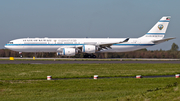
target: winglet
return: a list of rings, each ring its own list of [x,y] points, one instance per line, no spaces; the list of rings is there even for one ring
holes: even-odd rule
[[[123,42],[128,42],[130,38],[126,38]]]
[[[123,41],[119,42],[120,43],[128,42],[130,38],[127,38]]]

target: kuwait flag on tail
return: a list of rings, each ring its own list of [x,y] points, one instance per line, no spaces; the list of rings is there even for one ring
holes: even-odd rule
[[[166,20],[170,20],[171,19],[167,17]]]

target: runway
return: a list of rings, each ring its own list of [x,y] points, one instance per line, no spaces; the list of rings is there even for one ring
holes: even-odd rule
[[[73,60],[69,61],[65,61],[63,60],[59,61],[47,60],[12,60],[14,61],[6,60],[0,60],[0,64],[105,64],[105,63],[107,64],[120,63],[124,64],[133,63],[145,64],[146,63],[152,64],[161,63],[168,63],[172,64],[171,63],[175,64],[179,64],[180,62],[180,61],[162,61],[158,60],[154,61],[147,61],[149,60],[145,61],[141,61],[143,60],[139,61],[104,61],[106,60],[100,61],[94,61],[92,60],[88,61],[90,60],[84,61],[71,61]]]

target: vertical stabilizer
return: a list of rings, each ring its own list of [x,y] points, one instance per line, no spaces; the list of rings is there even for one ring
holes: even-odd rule
[[[150,39],[148,38],[155,39],[162,39],[165,35],[168,25],[170,21],[171,16],[170,18],[170,16],[165,16],[161,18],[149,31],[149,32],[142,37],[140,38],[147,38]]]

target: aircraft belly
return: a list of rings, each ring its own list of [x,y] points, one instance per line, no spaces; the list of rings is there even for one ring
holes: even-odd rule
[[[137,50],[149,47],[150,46],[112,46],[112,49],[108,49],[100,51],[101,52],[125,52]]]

